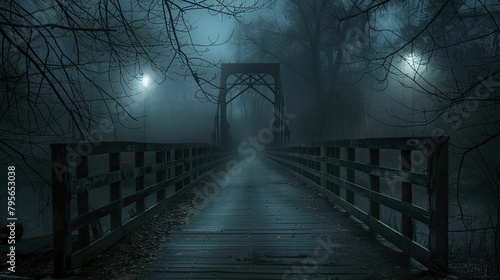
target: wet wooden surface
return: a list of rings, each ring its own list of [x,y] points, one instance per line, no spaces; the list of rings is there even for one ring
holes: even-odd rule
[[[249,162],[242,162],[240,174],[231,178],[228,186],[219,189],[219,193],[208,200],[205,208],[191,216],[187,223],[178,231],[168,234],[166,243],[160,244],[162,251],[154,262],[150,263],[144,270],[141,279],[366,279],[408,275],[410,271],[407,260],[399,253],[377,241],[377,236],[359,225],[349,215],[309,187],[301,183],[274,165],[256,159]],[[198,189],[203,190],[203,184]]]

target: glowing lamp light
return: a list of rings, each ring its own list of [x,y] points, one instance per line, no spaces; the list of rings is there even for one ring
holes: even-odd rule
[[[408,64],[413,65],[417,65],[419,63],[419,59],[417,55],[413,53],[410,53],[410,54],[406,56],[406,60]]]
[[[142,83],[143,87],[148,87],[150,84],[150,77],[146,75],[145,74],[142,78]]]

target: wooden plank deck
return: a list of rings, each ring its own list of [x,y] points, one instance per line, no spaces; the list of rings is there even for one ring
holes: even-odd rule
[[[275,166],[256,159],[250,162],[242,162],[242,172],[237,176],[231,178],[230,184],[219,192],[200,213],[196,214],[178,231],[169,234],[163,250],[156,261],[148,265],[143,272],[142,279],[352,279],[384,278],[391,275],[408,276],[412,272],[406,259],[398,252],[380,243],[374,234],[358,225],[349,215],[309,187],[299,182]]]

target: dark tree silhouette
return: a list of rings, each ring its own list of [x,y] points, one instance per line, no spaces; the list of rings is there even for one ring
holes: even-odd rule
[[[500,6],[497,1],[463,0],[431,1],[421,0],[419,1],[387,1],[366,7],[358,7],[357,12],[336,17],[340,21],[347,21],[359,17],[368,19],[369,50],[363,54],[356,53],[356,59],[352,62],[362,73],[372,76],[381,83],[387,84],[392,80],[399,82],[403,87],[411,89],[416,98],[432,100],[430,105],[407,108],[418,114],[418,118],[406,122],[405,126],[421,127],[423,131],[427,131],[436,136],[447,134],[452,136],[451,148],[456,164],[451,165],[457,169],[452,176],[460,211],[459,218],[463,227],[456,232],[464,232],[468,231],[474,235],[486,230],[494,233],[493,248],[484,248],[484,252],[495,252],[497,271],[500,247],[500,232],[499,213],[500,189],[498,184],[497,169],[500,164],[498,156],[500,135],[500,112],[498,108],[500,97],[500,54],[499,50],[500,22]],[[486,189],[489,199],[485,203],[485,209],[491,210],[484,214],[489,217],[485,227],[479,229],[473,225],[477,217],[465,212],[461,204],[461,198],[466,194],[461,192],[461,185],[472,177],[476,188]],[[387,28],[388,24],[382,19],[387,16],[393,20],[391,28]]]
[[[205,13],[214,16],[239,18],[244,14],[258,8],[258,1],[217,1],[185,0],[141,1],[97,0],[93,1],[71,0],[31,1],[27,2],[9,0],[0,2],[0,34],[1,38],[0,99],[0,151],[3,165],[14,161],[27,164],[19,167],[38,173],[37,165],[49,159],[48,142],[100,141],[103,133],[112,133],[123,117],[134,119],[129,109],[137,104],[140,92],[139,82],[143,77],[146,68],[155,74],[155,84],[178,77],[191,77],[199,87],[198,98],[203,101],[211,101],[212,97],[206,89],[215,77],[205,76],[205,69],[216,66],[218,62],[205,59],[202,55],[210,47],[224,42],[215,41],[207,45],[199,42],[191,35],[197,24],[192,12]]]
[[[311,128],[310,134],[314,140],[324,139],[323,135],[327,124],[328,102],[324,102],[334,97],[339,104],[351,103],[349,94],[342,95],[333,93],[339,90],[339,83],[343,82],[350,59],[347,55],[352,48],[359,46],[357,42],[362,34],[367,20],[361,17],[350,20],[341,20],[338,16],[333,18],[332,14],[340,14],[344,15],[355,12],[357,6],[343,7],[342,2],[329,0],[311,1],[289,0],[282,2],[277,2],[274,10],[276,14],[272,17],[262,17],[249,23],[249,27],[241,27],[237,43],[249,53],[248,60],[278,61],[289,71],[301,79],[303,83],[307,83],[311,89],[302,93],[300,98],[312,103],[308,124]],[[368,6],[376,2],[374,1],[352,1],[360,5]]]

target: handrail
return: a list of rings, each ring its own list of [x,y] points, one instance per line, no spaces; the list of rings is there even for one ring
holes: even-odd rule
[[[53,209],[54,271],[55,277],[64,277],[74,268],[81,266],[105,250],[156,214],[177,197],[200,180],[202,175],[225,162],[233,155],[228,149],[205,144],[166,144],[123,142],[103,142],[95,143],[52,144],[52,167]],[[89,176],[89,158],[104,155],[108,157],[108,171]],[[108,189],[109,202],[91,209],[89,203],[89,191]],[[133,153],[135,160],[135,168],[121,169],[121,158],[124,153]],[[135,216],[124,222],[124,208],[134,203],[136,207]],[[127,195],[123,195],[124,182],[135,178],[135,185],[132,180],[135,191]],[[101,220],[109,215],[110,232],[105,234],[99,231]],[[155,152],[155,164],[145,165],[145,152]],[[156,201],[146,209],[145,198],[156,193]],[[156,174],[155,183],[146,185],[145,178],[149,174]],[[166,198],[166,190],[173,187],[173,194]],[[76,216],[72,211],[76,204]]]
[[[266,151],[266,156],[288,169],[304,182],[315,187],[322,193],[390,242],[437,274],[446,274],[448,269],[448,136],[436,137],[385,138],[336,140],[302,146],[269,147]],[[381,204],[401,214],[401,231],[397,230],[381,220]],[[429,201],[428,210],[412,204],[413,186],[426,188]],[[428,246],[426,248],[414,239],[414,221],[418,221],[427,226],[429,230]],[[398,150],[401,164],[398,169],[380,165],[381,156],[388,157],[388,150]],[[387,187],[380,181],[382,177],[401,188],[401,197],[396,198],[381,192],[381,187]],[[368,211],[361,210],[355,203],[355,195],[368,199]],[[412,163],[413,157],[426,160],[426,171],[418,172],[414,170],[417,162]],[[368,186],[364,186],[356,181],[356,171],[369,175]],[[356,161],[356,154],[362,150],[368,153],[368,160],[364,162]]]

